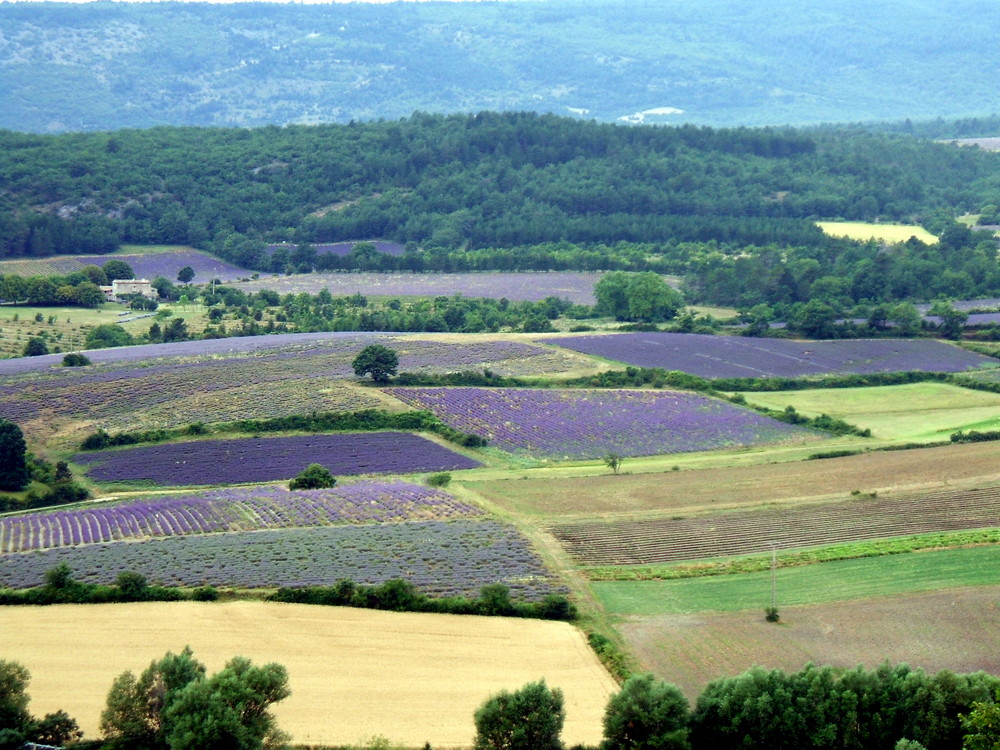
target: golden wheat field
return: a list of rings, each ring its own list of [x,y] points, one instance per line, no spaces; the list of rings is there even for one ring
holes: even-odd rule
[[[863,222],[846,222],[820,221],[816,224],[827,234],[862,241],[872,239],[895,243],[904,242],[913,237],[927,244],[934,244],[938,243],[938,238],[919,225],[880,224]]]
[[[126,669],[139,673],[152,661],[189,645],[212,674],[234,655],[244,655],[258,664],[275,661],[287,667],[292,696],[276,706],[277,723],[298,744],[364,744],[378,735],[402,746],[467,747],[472,745],[474,710],[491,694],[542,679],[565,693],[566,719],[563,738],[568,745],[599,742],[604,708],[616,684],[597,659],[580,631],[565,623],[505,618],[385,612],[345,608],[257,602],[205,603],[199,602],[37,606],[0,608],[0,657],[25,664],[33,676],[28,688],[32,712],[38,716],[61,708],[77,719],[87,738],[97,738],[100,713],[113,678]]]

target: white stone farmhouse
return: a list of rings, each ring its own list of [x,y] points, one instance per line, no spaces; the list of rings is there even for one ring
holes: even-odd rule
[[[101,286],[100,288],[109,301],[119,302],[125,296],[139,294],[145,297],[153,299],[158,296],[157,292],[153,289],[149,280],[145,279],[132,279],[128,280],[120,279],[115,279],[110,286]]]

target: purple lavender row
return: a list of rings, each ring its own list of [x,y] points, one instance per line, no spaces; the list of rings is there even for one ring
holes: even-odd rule
[[[514,273],[492,272],[468,273],[315,273],[262,278],[233,285],[248,292],[271,288],[281,294],[316,293],[325,288],[336,296],[355,294],[392,297],[426,297],[459,295],[475,298],[504,298],[515,301],[540,301],[550,296],[568,300],[578,304],[593,305],[596,300],[592,289],[604,274],[597,272],[520,272]]]
[[[479,462],[416,435],[396,432],[375,432],[264,438],[244,438],[149,445],[115,450],[83,452],[74,455],[70,461],[88,467],[87,475],[98,482],[150,481],[160,485],[216,485],[274,481],[292,478],[313,462],[322,464],[336,475],[396,474],[476,468]]]
[[[292,491],[282,487],[229,488],[175,496],[163,496],[79,509],[3,517],[0,521],[0,554],[143,538],[176,536],[185,534],[351,524],[382,523],[474,517],[483,514],[480,509],[458,500],[444,491],[402,481],[364,481],[329,489]]]
[[[512,526],[493,521],[449,520],[198,535],[60,548],[0,557],[0,586],[23,588],[42,584],[46,571],[65,561],[77,579],[89,583],[112,583],[120,572],[133,569],[157,584],[189,586],[210,585],[254,588],[284,586],[330,585],[343,578],[374,585],[396,577],[409,580],[429,594],[476,596],[483,585],[502,582],[510,587],[516,598],[535,600],[549,593],[565,593],[565,588],[548,572],[525,538]]]
[[[598,458],[612,452],[625,456],[668,454],[773,442],[809,435],[810,431],[765,417],[753,411],[701,395],[668,391],[634,390],[427,388],[390,388],[388,393],[417,408],[429,409],[450,426],[487,438],[491,445],[510,452],[565,459]]]
[[[106,428],[121,429],[135,419],[148,424],[153,420],[140,418],[142,410],[157,409],[156,426],[173,426],[194,421],[213,422],[252,416],[281,416],[306,410],[357,409],[378,407],[371,398],[357,393],[346,403],[333,402],[308,386],[318,378],[353,378],[352,358],[373,339],[363,333],[320,340],[272,338],[285,345],[234,354],[226,358],[190,361],[153,359],[149,367],[120,362],[93,368],[59,368],[49,373],[15,376],[0,387],[0,417],[23,423],[48,414],[93,420]],[[419,340],[402,341],[401,366],[404,370],[438,372],[488,367],[501,374],[518,374],[540,368],[532,362],[551,356],[551,351],[532,345],[509,341],[453,343]],[[216,393],[233,403],[233,393],[255,387],[265,389],[272,385],[288,386],[252,404],[254,414],[231,402],[229,409],[213,404],[207,396]],[[393,347],[396,339],[382,336],[382,342]],[[25,360],[0,360],[0,371],[5,363]],[[256,412],[266,407],[267,415]],[[208,405],[198,410],[201,401]]]
[[[177,250],[161,253],[127,254],[84,256],[51,259],[49,263],[55,272],[66,274],[78,270],[86,265],[102,265],[111,259],[125,261],[133,270],[137,278],[144,278],[152,280],[160,276],[172,280],[176,279],[178,272],[187,265],[195,271],[194,283],[204,283],[216,278],[224,282],[249,277],[252,272],[195,250]]]
[[[997,365],[995,360],[940,341],[927,339],[875,339],[816,341],[667,333],[629,333],[621,334],[549,338],[544,341],[579,352],[619,361],[636,366],[678,370],[708,378],[733,377],[794,377],[810,375],[915,371],[958,372]]]

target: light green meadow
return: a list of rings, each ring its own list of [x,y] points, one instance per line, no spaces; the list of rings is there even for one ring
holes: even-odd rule
[[[837,561],[791,568],[778,568],[774,579],[777,607],[822,603],[978,585],[1000,584],[1000,545],[964,548]],[[608,613],[614,615],[646,615],[763,609],[771,604],[772,582],[771,571],[754,573],[659,581],[597,582],[591,584],[595,594]]]
[[[1000,394],[972,390],[942,383],[929,382],[893,386],[744,393],[747,400],[754,404],[780,410],[789,405],[805,416],[816,416],[824,413],[863,428],[870,428],[874,437],[905,442],[928,442],[948,439],[952,432],[974,430],[983,431],[1000,429]]]

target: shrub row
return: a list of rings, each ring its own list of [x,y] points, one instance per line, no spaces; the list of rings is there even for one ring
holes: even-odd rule
[[[516,602],[511,600],[509,588],[502,584],[492,584],[482,587],[479,598],[453,597],[432,598],[421,592],[409,580],[393,579],[377,585],[362,585],[349,580],[343,580],[330,587],[281,588],[268,600],[283,602],[335,606],[346,606],[381,610],[533,618],[552,620],[574,620],[577,615],[576,608],[565,596],[554,594],[548,595],[538,602]]]
[[[425,410],[396,413],[375,409],[368,409],[351,412],[318,412],[307,415],[295,415],[257,420],[247,419],[215,425],[211,430],[215,434],[237,432],[255,434],[290,431],[313,432],[335,432],[339,431],[362,432],[386,430],[423,431],[435,433],[456,444],[468,447],[482,447],[487,441],[483,438],[457,430],[446,425],[430,412]],[[174,430],[162,429],[111,434],[101,429],[87,436],[80,445],[83,450],[98,450],[111,447],[161,441],[182,436],[207,434],[210,430],[200,422]]]
[[[281,588],[267,599],[271,601],[385,610],[529,618],[570,621],[577,617],[576,607],[564,596],[551,593],[538,602],[512,601],[508,587],[498,583],[482,587],[479,598],[452,597],[432,598],[420,591],[412,582],[401,579],[393,579],[377,585],[364,585],[345,579],[329,587]],[[76,581],[68,564],[63,563],[45,572],[45,585],[24,590],[0,589],[0,605],[23,605],[78,604],[149,601],[213,601],[219,598],[217,590],[208,584],[191,590],[149,584],[145,577],[132,571],[120,573],[113,585],[91,584]]]

